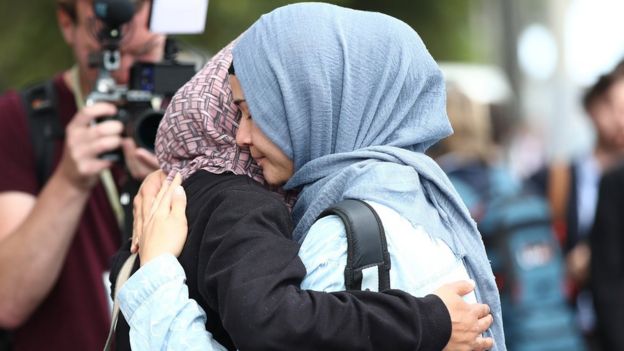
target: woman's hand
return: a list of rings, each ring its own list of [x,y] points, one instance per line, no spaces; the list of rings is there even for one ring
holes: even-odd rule
[[[135,202],[135,219],[134,226],[135,232],[133,240],[138,243],[138,250],[142,265],[154,258],[165,253],[170,253],[178,257],[186,241],[187,231],[187,222],[185,214],[186,202],[186,196],[181,185],[181,177],[178,173],[171,183],[164,180],[164,174],[151,173],[143,184]],[[136,252],[137,248],[133,242],[132,252]],[[160,187],[157,193],[155,192],[160,183]]]
[[[493,347],[493,338],[480,336],[489,328],[493,321],[493,318],[487,305],[483,304],[470,304],[465,302],[462,297],[475,289],[474,282],[468,281],[460,281],[452,283],[445,284],[433,293],[439,296],[447,308],[451,317],[452,329],[450,340],[443,351],[479,351],[488,350]]]
[[[134,199],[133,206],[133,232],[131,250],[132,254],[138,252],[140,238],[143,231],[143,223],[149,219],[152,206],[167,177],[161,170],[157,170],[148,175],[144,180],[137,194]]]

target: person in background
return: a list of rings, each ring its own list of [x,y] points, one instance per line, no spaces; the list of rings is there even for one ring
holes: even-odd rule
[[[621,299],[624,294],[624,223],[621,213],[624,203],[624,165],[620,162],[617,166],[605,173],[600,184],[594,224],[589,238],[591,263],[590,265],[591,281],[590,285],[597,318],[597,336],[604,350],[624,350],[624,335],[621,330],[624,323],[624,304]],[[614,81],[608,92],[608,96],[612,112],[617,122],[613,127],[614,136],[620,143],[624,142],[624,61],[613,70]]]
[[[603,174],[623,160],[624,154],[624,118],[616,114],[613,107],[614,101],[624,90],[624,73],[617,70],[600,76],[594,84],[588,88],[583,97],[582,104],[594,127],[596,138],[593,150],[568,162],[555,162],[530,178],[548,199],[555,223],[556,232],[566,260],[568,297],[575,308],[579,326],[584,333],[591,349],[600,350],[595,337],[596,316],[593,308],[592,297],[589,287],[590,281],[590,254],[589,241],[597,204],[599,182]]]
[[[94,33],[95,20],[91,0],[57,0],[56,16],[63,38],[74,54],[75,66],[54,76],[51,81],[56,102],[53,107],[65,136],[58,139],[52,174],[41,184],[36,176],[38,166],[31,137],[28,113],[18,92],[10,91],[0,97],[0,159],[6,170],[0,181],[0,328],[11,330],[13,350],[102,350],[110,321],[110,307],[103,276],[108,269],[110,256],[120,247],[121,234],[120,229],[121,217],[116,190],[127,178],[123,166],[99,159],[98,154],[123,147],[126,166],[134,178],[140,179],[158,167],[155,155],[136,147],[133,141],[122,137],[122,122],[111,120],[96,124],[91,123],[100,117],[114,115],[117,107],[107,103],[99,103],[84,107],[84,99],[93,87],[98,72],[88,66],[89,53],[100,51],[100,47]],[[155,62],[163,57],[165,37],[148,31],[149,1],[136,1],[136,13],[128,25],[128,34],[121,45],[121,68],[112,75],[120,85],[127,83],[130,65],[137,60]]]
[[[506,341],[509,350],[585,351],[585,347],[562,288],[564,280],[563,258],[553,231],[546,198],[535,191],[532,186],[515,177],[503,158],[504,138],[497,136],[492,124],[491,104],[473,100],[460,89],[460,85],[450,83],[447,89],[447,110],[455,133],[432,148],[431,154],[446,172],[470,211],[483,236],[487,253],[491,261],[501,295]]]

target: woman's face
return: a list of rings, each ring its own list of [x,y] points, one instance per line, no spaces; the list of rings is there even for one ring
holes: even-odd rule
[[[229,78],[235,104],[240,108],[242,115],[236,137],[237,144],[241,147],[245,148],[249,148],[251,155],[257,163],[262,169],[266,182],[271,185],[281,186],[294,174],[294,163],[255,125],[250,114],[249,108],[238,80],[235,75],[230,75]]]

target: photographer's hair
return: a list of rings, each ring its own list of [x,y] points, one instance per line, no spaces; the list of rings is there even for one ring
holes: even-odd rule
[[[595,104],[595,103],[605,98],[607,92],[612,85],[614,81],[614,76],[617,75],[617,67],[613,74],[607,74],[601,75],[595,83],[587,89],[583,96],[582,101],[583,107],[588,114]]]
[[[78,18],[76,11],[76,5],[78,1],[86,1],[92,4],[93,0],[56,0],[57,8],[69,15],[69,16],[75,24]],[[147,2],[149,0],[128,0],[134,4],[136,9],[139,9],[141,5]]]

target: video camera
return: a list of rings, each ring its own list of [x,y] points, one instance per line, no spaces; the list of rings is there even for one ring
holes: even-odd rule
[[[124,125],[124,136],[133,138],[138,146],[153,152],[157,128],[164,114],[163,103],[167,103],[174,93],[195,74],[195,65],[179,63],[176,59],[178,49],[174,39],[167,38],[163,62],[154,63],[136,62],[130,70],[129,86],[117,85],[111,74],[121,66],[120,44],[124,35],[124,25],[133,19],[135,12],[135,7],[131,0],[94,0],[93,8],[99,26],[96,34],[102,50],[90,54],[89,61],[92,68],[99,68],[97,80],[86,101],[87,105],[99,102],[108,102],[117,106],[118,111],[116,115],[98,119],[98,122],[110,119],[120,120]],[[100,155],[100,158],[115,161],[124,160],[119,150]],[[153,0],[152,7],[158,0]]]

